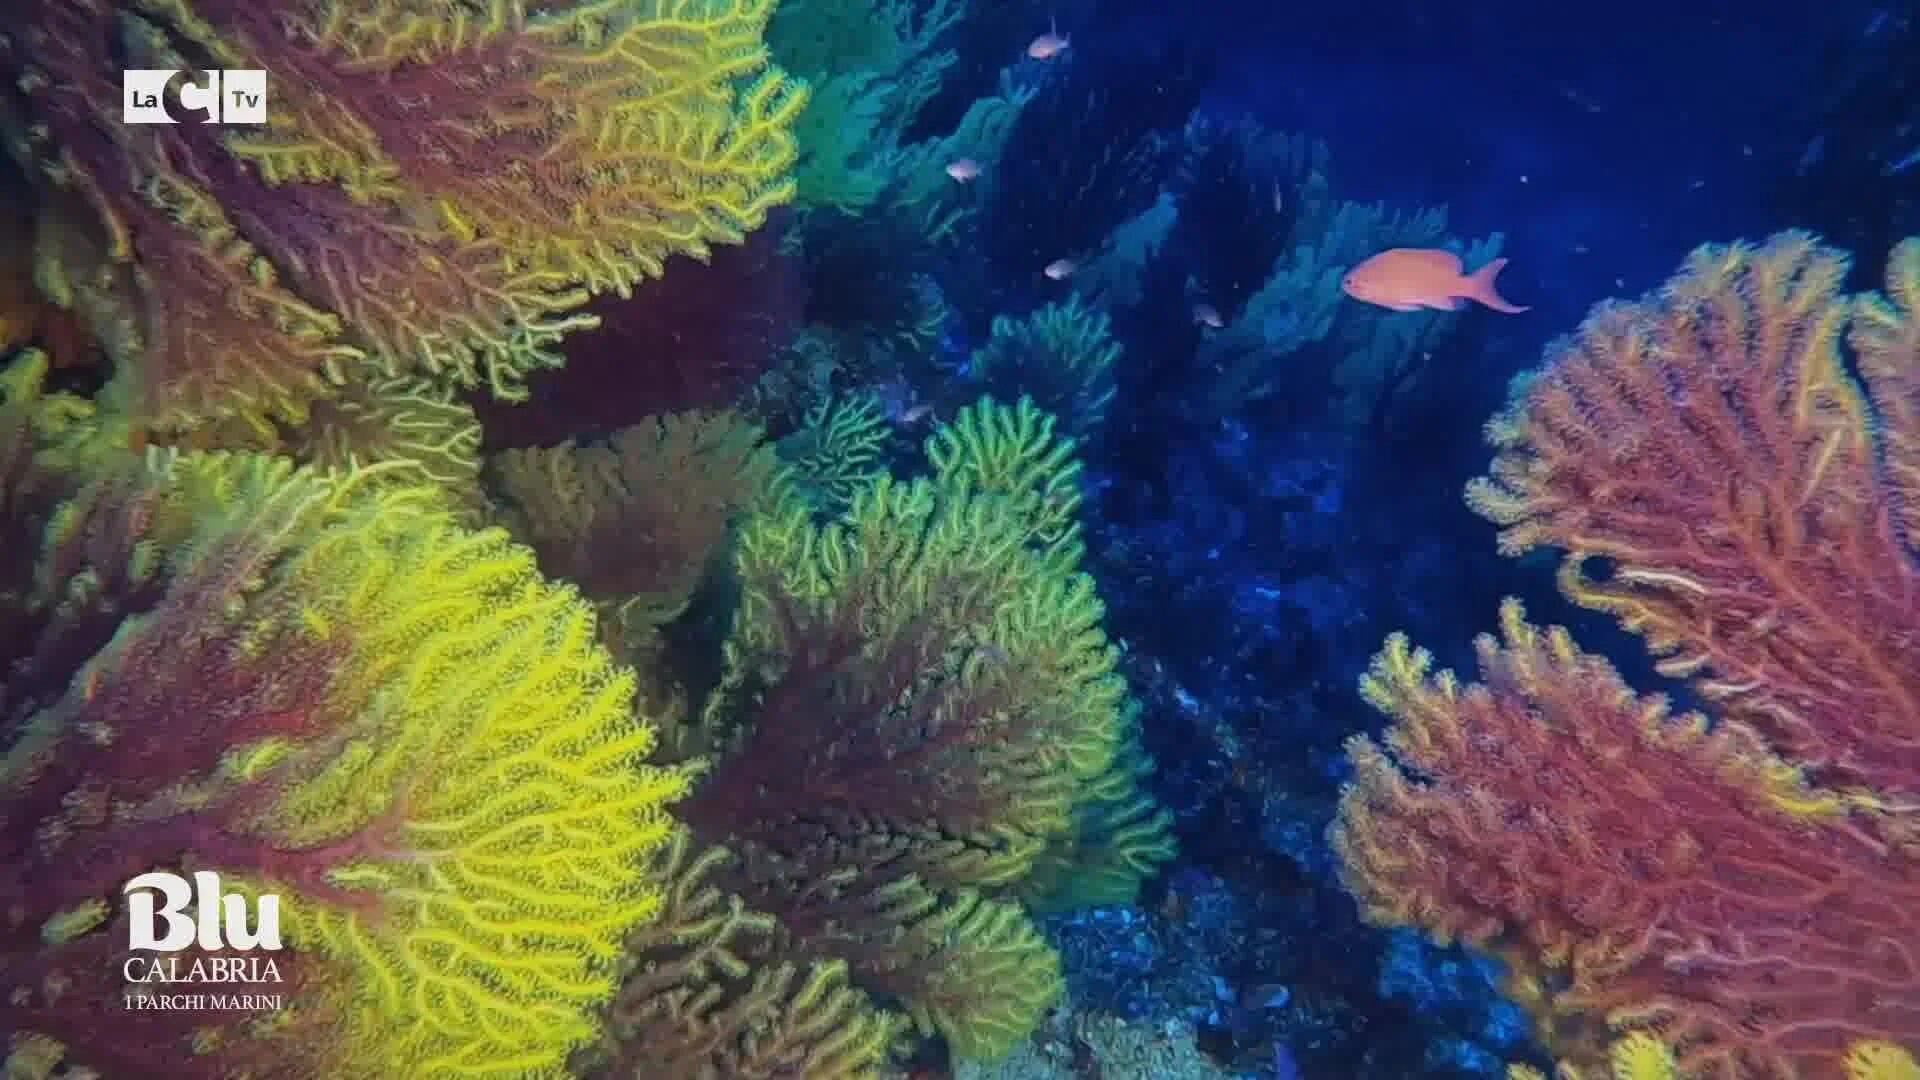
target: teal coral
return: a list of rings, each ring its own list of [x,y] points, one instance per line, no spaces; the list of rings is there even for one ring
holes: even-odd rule
[[[1102,311],[1084,305],[1077,293],[1065,302],[1050,304],[1020,319],[1002,317],[994,319],[989,340],[972,355],[974,374],[989,387],[1011,397],[1030,397],[1041,410],[1062,419],[1069,431],[1081,435],[1099,427],[1116,392],[1115,371],[1123,350],[1113,338],[1110,318]]]
[[[1139,744],[1136,715],[1129,724],[1129,735],[1108,771],[1091,783],[1078,803],[1073,828],[1053,840],[1038,859],[1032,873],[1020,883],[1020,891],[1030,908],[1044,912],[1136,903],[1141,885],[1177,855],[1173,815],[1154,800],[1144,787],[1154,765]]]
[[[830,515],[842,512],[856,494],[884,472],[889,432],[880,402],[869,393],[828,398],[807,411],[799,428],[780,443],[782,457],[791,464],[801,492],[818,511]]]
[[[989,400],[963,410],[948,424],[943,425],[927,440],[926,453],[938,485],[951,497],[974,491],[1011,502],[1016,519],[1026,524],[1027,542],[1046,552],[1052,561],[1076,566],[1084,553],[1079,522],[1081,467],[1074,439],[1057,434],[1058,419],[1038,408],[1031,399],[1021,398],[1011,407]]]

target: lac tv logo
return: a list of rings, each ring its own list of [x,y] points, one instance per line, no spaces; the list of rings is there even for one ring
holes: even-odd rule
[[[182,82],[178,89],[178,104],[181,109],[202,112],[208,122],[230,124],[263,124],[267,122],[267,73],[258,69],[228,69],[204,71],[205,84]],[[173,124],[178,122],[167,105],[169,87],[180,71],[176,69],[130,69],[123,72],[123,122],[129,124]]]

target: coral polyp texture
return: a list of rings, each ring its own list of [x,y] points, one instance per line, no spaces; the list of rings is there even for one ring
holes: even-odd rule
[[[776,462],[761,429],[731,412],[677,414],[653,418],[613,434],[603,443],[505,451],[493,459],[493,474],[506,520],[538,554],[546,572],[576,584],[603,610],[602,632],[617,655],[634,658],[659,627],[681,616],[724,545],[731,520],[766,489]]]
[[[708,853],[676,873],[676,912],[691,923],[687,934],[637,942],[636,971],[620,994],[609,1056],[625,1076],[869,1075],[907,1020],[969,1058],[1001,1055],[1027,1035],[1061,990],[1060,962],[1033,925],[1020,900],[1056,889],[1055,869],[1081,863],[1101,869],[1101,895],[1122,903],[1170,852],[1163,820],[1135,787],[1145,763],[1130,744],[1132,713],[1092,580],[1079,569],[1080,533],[1074,517],[1075,449],[1029,401],[1010,408],[983,400],[928,440],[933,475],[905,481],[881,472],[854,491],[846,508],[826,522],[784,474],[741,524],[733,564],[741,596],[719,680],[679,742],[709,749],[709,768],[677,814]],[[797,1035],[772,1057],[747,1036],[779,1030]],[[741,1061],[787,1063],[788,1073],[739,1072]],[[1022,888],[1045,857],[1050,875],[1035,888]],[[650,986],[672,989],[673,997],[653,1000]]]
[[[326,473],[255,455],[153,452],[99,473],[56,510],[43,511],[40,558],[5,565],[4,621],[32,632],[6,635],[0,687],[0,852],[9,868],[0,895],[0,980],[11,1075],[55,1075],[54,1064],[108,1075],[350,1077],[559,1075],[570,1051],[596,1036],[595,1016],[614,991],[624,935],[657,913],[664,891],[644,870],[672,833],[665,806],[686,788],[684,773],[645,764],[657,729],[633,713],[634,678],[596,646],[593,610],[568,587],[548,583],[502,530],[463,530],[429,487],[375,481],[373,470]],[[192,990],[281,995],[276,1010],[224,1009],[207,998],[171,1009],[127,1007],[125,997],[184,987],[125,983],[130,928],[122,884],[151,870],[215,871],[230,892],[280,897],[279,979]],[[47,506],[20,451],[21,410],[0,417],[0,503],[11,509]],[[182,968],[207,956],[197,946],[176,955]]]
[[[774,917],[747,909],[741,899],[716,887],[710,879],[735,865],[730,852],[709,846],[696,854],[691,835],[682,830],[649,873],[670,884],[662,913],[628,939],[635,966],[606,1017],[604,1041],[576,1058],[575,1068],[586,1077],[643,1077],[661,1080],[730,1080],[734,1078],[792,1078],[802,1080],[879,1080],[909,1021],[904,1017],[877,1007],[869,996],[849,984],[846,963],[834,959],[801,965],[790,958],[791,938]]]
[[[489,450],[550,446],[583,436],[617,431],[655,415],[699,409],[716,410],[734,406],[776,360],[793,335],[803,308],[806,287],[798,256],[784,250],[784,214],[776,213],[741,244],[716,247],[703,263],[686,257],[671,260],[664,274],[625,297],[607,293],[581,309],[600,324],[566,338],[564,366],[536,372],[527,380],[525,401],[500,401],[478,391],[467,395],[480,416]]]
[[[971,358],[978,377],[989,386],[1018,385],[1052,414],[1064,418],[1068,429],[1083,434],[1098,428],[1116,392],[1113,375],[1123,349],[1113,339],[1110,319],[1103,311],[1083,305],[1077,295],[1062,303],[1050,304],[1018,320],[1004,316],[994,319],[989,339]]]
[[[1367,698],[1394,718],[1383,746],[1363,737],[1351,744],[1356,773],[1334,832],[1350,887],[1370,917],[1492,950],[1510,962],[1510,991],[1537,1014],[1546,1044],[1572,1068],[1605,1068],[1609,1033],[1653,1029],[1672,1050],[1674,1076],[1820,1079],[1879,1074],[1859,1065],[1920,1047],[1920,568],[1912,508],[1920,503],[1915,457],[1920,379],[1920,241],[1892,253],[1884,295],[1843,296],[1846,257],[1792,232],[1759,246],[1702,247],[1656,296],[1598,307],[1574,337],[1558,342],[1519,402],[1488,428],[1499,456],[1469,501],[1502,527],[1502,550],[1563,549],[1562,589],[1580,604],[1615,615],[1709,711],[1676,714],[1662,698],[1633,692],[1606,661],[1580,650],[1563,629],[1537,630],[1510,601],[1501,639],[1481,638],[1479,685],[1431,672],[1431,657],[1396,635],[1362,683]]]
[[[791,123],[804,103],[805,87],[768,64],[761,39],[773,0],[639,0],[555,5],[441,0],[148,0],[128,6],[99,0],[31,0],[0,35],[0,64],[14,90],[0,101],[12,151],[39,182],[38,279],[89,323],[118,367],[120,394],[143,428],[170,434],[218,419],[302,421],[310,403],[356,372],[419,373],[517,398],[528,372],[557,364],[561,337],[595,322],[579,309],[596,292],[628,293],[676,252],[703,259],[714,245],[737,243],[793,192]],[[201,65],[269,71],[266,125],[122,124],[121,69],[195,69]]]

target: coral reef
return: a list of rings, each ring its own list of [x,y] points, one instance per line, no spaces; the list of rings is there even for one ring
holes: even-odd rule
[[[775,60],[813,85],[813,93],[794,127],[802,151],[796,168],[797,202],[803,207],[857,212],[874,203],[897,178],[901,134],[939,87],[944,74],[959,59],[953,51],[935,47],[966,7],[955,0],[932,0],[923,7],[907,0],[785,0],[776,11],[766,35]]]
[[[732,412],[675,414],[651,419],[613,434],[605,443],[509,451],[493,457],[491,465],[504,519],[538,553],[544,571],[577,585],[601,610],[600,632],[618,657],[640,661],[658,628],[680,617],[721,551],[731,521],[767,491],[775,463],[759,429]]]
[[[1849,251],[1878,251],[1892,248],[1904,237],[1920,235],[1920,180],[1912,134],[1920,120],[1920,107],[1909,91],[1909,73],[1920,61],[1920,20],[1914,13],[1893,8],[1870,25],[1870,32],[1847,36],[1824,60],[1820,72],[1808,81],[1822,87],[1783,125],[1782,140],[1771,163],[1770,195],[1780,219],[1801,222]]]
[[[579,310],[599,324],[570,333],[564,344],[565,365],[528,374],[525,400],[509,402],[475,390],[465,395],[481,421],[487,451],[556,446],[570,439],[611,434],[657,414],[733,408],[773,364],[799,328],[809,297],[799,257],[783,250],[790,214],[780,209],[742,243],[715,248],[703,261],[683,255],[669,259],[664,274],[628,296],[607,294],[593,298]]]
[[[1341,405],[1350,424],[1360,428],[1381,406],[1379,401],[1407,383],[1459,320],[1453,313],[1429,312],[1387,321],[1384,313],[1347,304],[1338,288],[1342,273],[1370,252],[1391,247],[1430,247],[1445,244],[1447,220],[1444,208],[1430,208],[1411,213],[1393,211],[1383,205],[1332,201],[1323,181],[1312,175],[1295,194],[1305,205],[1291,223],[1300,242],[1274,265],[1271,275],[1245,302],[1237,318],[1204,342],[1199,362],[1221,372],[1210,388],[1214,409],[1228,411],[1247,401],[1300,392],[1279,377],[1310,357],[1325,368],[1329,396]],[[1465,260],[1485,259],[1499,253],[1501,238],[1495,236],[1466,246]],[[1275,363],[1291,354],[1296,364]]]
[[[1208,1059],[1197,1046],[1193,1027],[1176,1021],[1153,1025],[1132,1024],[1120,1019],[1063,1006],[1052,1014],[1034,1043],[1000,1063],[965,1063],[954,1073],[956,1080],[1074,1080],[1090,1076],[1108,1080],[1225,1080],[1233,1074]]]
[[[874,1003],[887,1002],[961,1056],[997,1057],[1025,1037],[1060,990],[1058,962],[1016,900],[1040,858],[1102,866],[1098,852],[1125,851],[1102,880],[1107,894],[1124,897],[1170,853],[1160,821],[1134,789],[1144,763],[1120,754],[1127,731],[1126,695],[1091,580],[1080,573],[1071,446],[1029,402],[1010,408],[987,402],[966,410],[928,442],[933,475],[905,482],[883,472],[854,493],[845,510],[821,524],[813,506],[783,485],[742,523],[734,562],[740,597],[719,683],[674,745],[706,750],[707,773],[677,812],[699,844],[724,851],[696,864],[709,916],[679,938],[640,943],[636,979],[667,971],[693,1006],[662,1011],[623,991],[616,1043],[604,1055],[632,1075],[663,1067],[650,1048],[704,1045],[694,1032],[714,1022],[731,1031],[803,1028],[822,1009],[865,1061],[901,1026]],[[743,1059],[738,1035],[722,1035],[691,1075]],[[667,945],[720,958],[695,963]],[[752,967],[774,982],[750,981]]]
[[[1248,299],[1264,284],[1277,263],[1285,256],[1303,212],[1311,208],[1306,186],[1326,169],[1327,148],[1301,136],[1269,132],[1250,121],[1223,122],[1199,116],[1187,126],[1188,151],[1173,185],[1179,220],[1168,240],[1177,245],[1184,262],[1193,267],[1192,280],[1195,295],[1206,299],[1227,322],[1232,322]]]
[[[1618,1080],[1678,1080],[1682,1075],[1675,1051],[1657,1038],[1644,1032],[1633,1032],[1614,1042],[1610,1047],[1606,1075]],[[1847,1080],[1920,1080],[1920,1064],[1905,1050],[1892,1044],[1876,1040],[1863,1040],[1853,1045],[1843,1063]],[[1515,1065],[1508,1070],[1508,1080],[1546,1080],[1544,1074],[1531,1066]],[[1563,1065],[1556,1070],[1556,1080],[1581,1080],[1590,1074],[1577,1068]]]
[[[1351,745],[1356,774],[1333,838],[1368,917],[1488,949],[1509,963],[1509,991],[1535,1014],[1546,1046],[1573,1067],[1604,1068],[1610,1033],[1653,1028],[1671,1047],[1681,1076],[1839,1077],[1861,1040],[1920,1046],[1920,743],[1915,616],[1920,567],[1913,544],[1915,388],[1920,372],[1920,241],[1892,253],[1885,296],[1842,296],[1847,259],[1797,232],[1758,246],[1701,247],[1656,297],[1599,306],[1574,337],[1558,342],[1513,409],[1488,427],[1498,453],[1491,476],[1470,488],[1473,507],[1502,526],[1501,550],[1564,549],[1560,586],[1574,602],[1615,616],[1708,711],[1675,715],[1663,698],[1635,694],[1604,659],[1581,651],[1564,630],[1531,627],[1516,601],[1502,609],[1502,638],[1479,640],[1482,683],[1466,686],[1399,635],[1390,639],[1361,688],[1394,722],[1383,746],[1361,737]]]
[[[1339,273],[1382,245],[1499,248],[1449,236],[1443,209],[1339,201],[1324,145],[1227,114],[1206,33],[1153,33],[1159,14],[1071,0],[1048,12],[1001,0],[22,0],[0,29],[0,191],[16,196],[0,225],[1,352],[0,507],[0,852],[48,891],[0,887],[0,976],[7,1075],[552,1075],[839,1080],[1027,1068],[1072,1075],[1489,1076],[1531,1049],[1489,959],[1362,927],[1321,836],[1335,809],[1355,678],[1389,624],[1431,640],[1436,611],[1492,592],[1479,560],[1449,547],[1434,477],[1479,468],[1472,432],[1436,420],[1488,412],[1507,373],[1479,353],[1480,315],[1380,313],[1342,298]],[[230,891],[284,897],[286,1009],[259,1015],[119,1008],[128,873],[212,869]],[[1838,745],[1825,763],[1772,696],[1745,719],[1804,775],[1791,827],[1883,842],[1911,796],[1867,769],[1898,740]],[[1910,290],[1852,315],[1887,482],[1913,488]],[[121,124],[119,71],[178,68],[167,108],[216,69],[264,68],[273,82],[266,124]],[[1619,1044],[1550,971],[1537,988],[1567,1070],[1598,1068]],[[1023,51],[1051,19],[1074,45],[1048,60]],[[1377,474],[1411,439],[1418,466]],[[1395,693],[1425,685],[1409,652]],[[1887,502],[1910,537],[1913,501]]]
[[[857,370],[869,367],[888,352],[923,350],[936,338],[946,311],[929,284],[940,255],[934,239],[907,206],[893,197],[883,198],[859,216],[836,210],[821,210],[809,215],[801,241],[801,258],[809,279],[827,284],[810,292],[802,315],[812,335],[823,340],[837,365]]]
[[[340,471],[383,462],[402,466],[379,471],[383,480],[404,479],[433,488],[472,523],[480,517],[481,428],[472,409],[455,399],[449,390],[417,377],[382,377],[343,387],[336,396],[314,404],[305,425],[286,431],[279,441],[281,450],[300,462]]]
[[[45,351],[57,367],[89,366],[97,360],[97,344],[77,316],[50,300],[34,282],[33,236],[35,226],[29,194],[23,182],[14,176],[8,162],[0,158],[0,197],[12,205],[0,217],[0,280],[0,358],[31,345]]]
[[[1110,320],[1104,312],[1085,306],[1076,294],[1064,303],[1050,304],[1018,320],[1002,316],[994,321],[988,341],[972,355],[972,375],[992,392],[1018,391],[1032,398],[1044,410],[1062,420],[1068,431],[1081,438],[1098,428],[1115,393],[1113,373],[1123,350],[1112,338]]]
[[[377,0],[307,0],[272,6],[220,0],[150,0],[123,14],[104,0],[35,0],[0,35],[0,65],[14,90],[1,104],[10,149],[37,181],[41,212],[36,257],[56,303],[81,313],[115,362],[119,396],[140,429],[172,434],[218,419],[299,422],[332,385],[366,370],[423,374],[517,398],[527,373],[556,364],[561,337],[594,321],[578,309],[595,292],[626,294],[677,252],[703,259],[714,244],[737,243],[793,192],[791,123],[805,101],[805,89],[768,64],[760,41],[772,0],[633,1],[526,9],[498,0],[469,11],[458,5]],[[272,111],[264,128],[119,123],[121,68],[196,69],[199,56],[225,67],[274,72]]]
[[[725,849],[708,847],[696,857],[690,835],[681,830],[650,870],[648,877],[671,883],[661,915],[630,938],[626,948],[635,965],[608,1014],[601,1043],[574,1062],[582,1075],[732,1080],[790,1077],[878,1080],[908,1023],[905,1017],[876,1008],[866,995],[848,985],[846,963],[830,960],[801,967],[784,957],[791,944],[777,920],[747,910],[738,896],[727,895],[707,880],[733,858]]]
[[[373,484],[380,467],[334,475],[251,454],[177,455],[156,450],[91,477],[54,511],[36,494],[62,482],[27,460],[22,403],[10,400],[0,424],[8,534],[36,519],[43,526],[39,557],[6,563],[6,652],[0,689],[0,847],[12,872],[0,890],[0,969],[16,1059],[138,1075],[367,1077],[549,1074],[595,1033],[594,1014],[613,994],[624,934],[659,909],[662,889],[641,875],[643,861],[671,832],[663,807],[687,788],[685,773],[643,765],[656,729],[632,711],[633,679],[595,646],[592,613],[569,588],[547,583],[501,530],[462,530],[423,484]],[[174,1009],[122,1009],[122,999],[155,987],[122,981],[129,928],[122,883],[154,868],[213,872],[238,896],[278,895],[284,946],[279,970],[228,990],[286,994],[280,1010],[257,1014],[207,1003]]]
[[[1154,876],[1160,865],[1171,862],[1176,853],[1172,832],[1173,817],[1143,789],[1154,767],[1139,745],[1134,714],[1127,717],[1127,733],[1109,769],[1089,783],[1089,793],[1078,802],[1073,826],[1053,839],[1019,887],[1029,907],[1042,912],[1131,904],[1137,897],[1141,882]]]
[[[799,428],[780,443],[782,458],[792,464],[799,495],[821,512],[834,516],[844,511],[855,495],[886,471],[885,450],[889,438],[880,401],[869,394],[825,400],[807,412]]]
[[[956,152],[996,161],[1036,91],[1008,77],[948,135],[901,142],[955,58],[939,46],[964,6],[818,0],[753,0],[285,0],[31,0],[0,32],[0,135],[23,178],[16,253],[0,272],[0,349],[25,347],[0,378],[0,850],[23,875],[0,893],[0,967],[10,1074],[329,1075],[877,1076],[907,1056],[996,1057],[1025,1041],[1064,985],[1034,912],[1127,903],[1174,853],[1171,817],[1147,791],[1153,766],[1081,541],[1079,442],[1100,429],[1121,354],[1105,314],[1079,296],[1002,324],[976,354],[965,333],[992,272],[954,270],[957,245],[984,222],[1005,233],[1020,195],[958,192],[942,169]],[[120,1008],[128,907],[117,886],[145,869],[216,872],[231,894],[282,899],[284,1007],[264,1013]],[[118,72],[174,68],[179,85],[231,68],[265,68],[274,82],[265,124],[120,124]],[[1152,194],[1175,149],[1146,117],[1115,170],[1087,140],[1066,173],[1117,184],[1077,225],[1091,238]],[[973,405],[988,383],[1048,400]],[[1073,109],[1106,96],[1083,78]],[[837,286],[807,297],[802,274]]]

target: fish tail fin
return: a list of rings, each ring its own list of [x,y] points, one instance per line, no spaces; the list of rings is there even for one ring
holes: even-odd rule
[[[1470,289],[1467,295],[1487,307],[1500,312],[1515,314],[1530,310],[1529,306],[1514,305],[1501,296],[1496,285],[1496,278],[1509,261],[1501,256],[1490,261],[1467,277]]]

